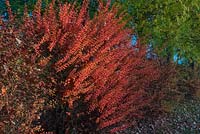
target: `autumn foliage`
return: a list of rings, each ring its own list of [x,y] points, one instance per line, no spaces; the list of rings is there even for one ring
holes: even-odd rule
[[[32,59],[34,56],[34,49],[30,46],[24,42],[20,40],[21,36],[20,37],[20,32],[17,27],[12,24],[14,20],[10,19],[9,22],[5,22],[1,21],[0,34],[0,134],[9,133],[19,133],[30,134],[39,129],[32,124],[35,119],[36,121],[39,117],[38,112],[42,110],[44,105],[45,99],[44,94],[47,94],[46,89],[42,83],[42,79],[39,77],[43,72],[42,68],[37,65]]]
[[[23,52],[28,52],[24,55],[32,56],[28,58],[33,60],[35,65],[45,68],[47,72],[43,78],[45,84],[50,84],[49,88],[57,88],[57,94],[62,96],[61,98],[64,104],[66,102],[72,112],[75,108],[74,103],[84,97],[83,102],[88,104],[88,111],[84,111],[83,114],[99,111],[95,118],[96,123],[98,126],[98,131],[113,132],[120,131],[135,124],[136,119],[143,117],[146,108],[150,108],[150,104],[153,99],[155,94],[150,87],[151,82],[155,81],[161,76],[156,61],[146,59],[146,49],[138,43],[136,47],[131,46],[130,35],[133,31],[125,28],[126,22],[123,20],[124,14],[118,14],[118,8],[115,6],[110,7],[110,0],[106,4],[101,1],[99,3],[98,11],[93,19],[89,18],[88,11],[88,0],[84,0],[80,10],[76,8],[75,4],[65,3],[67,4],[62,4],[53,0],[43,14],[41,11],[41,0],[38,0],[33,12],[33,16],[29,17],[25,9],[22,26],[21,24],[16,33],[11,34],[16,37],[8,41],[4,41],[2,46],[13,44],[17,39],[34,50],[32,55],[28,51],[26,46],[23,50]],[[70,133],[69,132],[66,128],[66,133]],[[0,38],[2,41],[6,38]],[[66,113],[70,116],[72,113]],[[19,55],[23,55],[20,51]]]

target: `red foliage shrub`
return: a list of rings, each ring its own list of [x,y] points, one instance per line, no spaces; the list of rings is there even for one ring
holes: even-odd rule
[[[99,11],[93,19],[90,19],[87,11],[88,5],[88,0],[84,0],[80,12],[75,8],[75,4],[58,4],[59,8],[55,8],[55,0],[52,1],[42,16],[41,11],[41,0],[38,0],[35,10],[33,12],[33,17],[28,17],[24,16],[24,23],[20,29],[20,33],[24,42],[34,47],[36,53],[39,58],[39,65],[48,67],[48,74],[47,76],[55,86],[58,89],[62,92],[62,96],[67,102],[70,109],[74,109],[74,102],[84,95],[84,101],[89,103],[89,111],[84,111],[89,113],[97,109],[101,116],[97,117],[96,122],[101,130],[115,132],[126,128],[134,124],[134,119],[139,118],[143,116],[143,109],[148,107],[154,96],[149,94],[149,85],[159,77],[159,70],[155,61],[148,61],[145,57],[146,50],[138,44],[137,48],[131,46],[130,37],[132,30],[124,28],[126,23],[123,19],[124,14],[117,14],[117,7],[114,6],[110,8],[110,1],[105,5],[100,0],[99,7]]]
[[[19,28],[15,25],[14,18],[10,17],[8,22],[1,21],[0,36],[0,134],[9,133],[17,133],[30,134],[35,132],[33,131],[39,130],[32,123],[39,118],[38,112],[42,110],[44,105],[43,106],[45,99],[44,94],[48,94],[45,86],[40,84],[43,80],[39,77],[43,72],[42,68],[37,65],[32,59],[34,55],[34,49],[30,46],[21,40]],[[6,1],[8,6],[10,4]],[[10,13],[11,11],[9,8],[8,10]]]

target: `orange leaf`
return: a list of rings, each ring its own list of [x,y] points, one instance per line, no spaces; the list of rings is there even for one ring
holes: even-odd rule
[[[7,89],[4,85],[1,89],[1,93],[4,97],[5,96],[7,92]]]
[[[96,121],[96,123],[99,123],[100,122],[100,118],[97,118]]]

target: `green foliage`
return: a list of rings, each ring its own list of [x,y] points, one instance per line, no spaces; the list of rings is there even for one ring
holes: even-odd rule
[[[36,0],[29,0],[25,1],[25,0],[24,1],[20,0],[9,0],[11,5],[12,10],[16,13],[14,14],[21,15],[23,14],[25,3],[30,11],[31,10],[35,7],[34,6],[35,2],[36,4]],[[1,14],[6,11],[6,8],[4,0],[1,0],[0,3],[0,12]]]
[[[140,37],[146,39],[145,43],[149,43],[153,38],[153,44],[159,53],[160,55],[164,56],[168,55],[173,55],[174,53],[178,53],[180,57],[186,57],[190,61],[195,61],[200,63],[200,48],[198,45],[200,41],[200,13],[200,1],[198,0],[164,0],[166,1],[158,0],[152,0],[148,1],[144,0],[116,0],[129,14],[132,18],[130,25],[134,27]],[[164,47],[165,49],[161,49]]]
[[[27,5],[27,9],[30,11],[28,12],[33,11],[34,6],[36,2],[36,0],[23,0],[25,1],[19,0],[9,0],[11,5],[11,7],[14,13],[17,14],[17,18],[18,17],[23,15],[25,5]],[[97,0],[90,0],[89,11],[90,11],[89,13],[90,17],[93,17],[96,12],[98,7],[98,3]],[[63,3],[68,2],[72,2],[70,3],[76,2],[77,7],[80,8],[82,3],[82,0],[59,0],[59,2]],[[0,14],[1,14],[6,11],[6,7],[5,2],[4,0],[0,0]],[[50,0],[43,0],[43,5],[42,3],[43,9],[52,1]]]

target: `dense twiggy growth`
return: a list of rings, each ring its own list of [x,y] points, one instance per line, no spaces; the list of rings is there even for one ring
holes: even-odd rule
[[[159,71],[156,62],[146,60],[145,56],[146,52],[144,48],[139,44],[135,47],[131,46],[130,38],[131,30],[124,28],[126,22],[123,21],[124,14],[117,15],[117,6],[110,7],[110,0],[105,5],[101,0],[99,4],[99,10],[94,18],[90,19],[88,16],[88,0],[84,0],[80,12],[75,8],[75,4],[62,4],[58,3],[59,8],[55,8],[55,0],[52,1],[49,6],[43,14],[41,14],[41,0],[38,0],[32,17],[28,17],[25,11],[24,22],[21,26],[18,35],[21,35],[22,42],[33,47],[36,53],[36,58],[40,66],[46,67],[47,73],[45,77],[62,95],[62,99],[67,102],[70,112],[77,107],[74,103],[84,96],[84,102],[89,104],[89,110],[82,113],[84,114],[98,111],[95,118],[99,131],[114,132],[119,131],[134,124],[135,119],[142,117],[144,113],[144,109],[149,107],[150,102],[154,99],[154,95],[150,94],[148,90],[154,90],[149,87],[150,83],[159,78]],[[68,128],[65,133],[69,133]]]
[[[43,105],[46,99],[44,95],[48,91],[43,84],[42,79],[38,76],[44,72],[32,59],[34,55],[34,51],[32,47],[22,41],[20,35],[18,28],[13,25],[14,20],[9,21],[7,22],[2,22],[0,30],[0,87],[1,91],[0,96],[0,134],[13,133],[33,133],[41,128],[32,125],[32,123],[38,119],[40,115],[38,113],[43,109]]]

